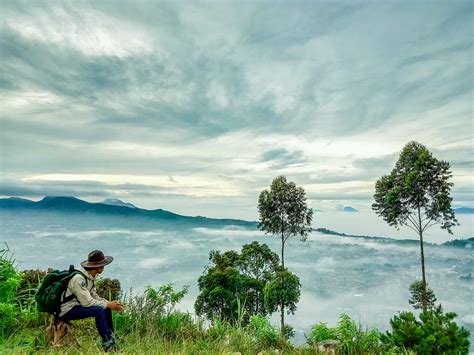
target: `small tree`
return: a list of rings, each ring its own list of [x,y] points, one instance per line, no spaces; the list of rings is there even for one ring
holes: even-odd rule
[[[294,274],[285,269],[280,267],[272,280],[265,285],[264,292],[265,305],[270,313],[280,310],[281,320],[281,331],[284,336],[287,328],[284,323],[284,314],[286,308],[288,314],[294,314],[296,310],[296,306],[300,297],[300,290],[301,286],[299,278]],[[291,333],[290,329],[289,333]]]
[[[198,280],[200,293],[195,301],[195,310],[198,315],[206,315],[208,319],[218,318],[222,321],[230,321],[234,322],[239,319],[246,324],[252,315],[267,315],[267,310],[264,306],[264,297],[263,290],[268,281],[273,279],[279,263],[278,255],[272,251],[266,244],[260,244],[255,241],[249,244],[244,245],[240,254],[235,251],[227,251],[222,253],[218,251],[211,251],[208,258],[214,265],[206,268],[205,272]]]
[[[197,298],[195,304],[195,310],[198,315],[206,315],[208,319],[217,318],[222,321],[226,320],[231,321],[237,319],[237,299],[238,293],[241,288],[242,277],[236,269],[235,264],[239,254],[234,251],[229,251],[222,253],[218,251],[211,251],[209,255],[209,259],[215,266],[207,268],[206,273],[199,277],[198,282],[200,293]]]
[[[274,276],[279,264],[279,260],[278,255],[271,250],[266,244],[259,244],[256,240],[251,243],[244,245],[236,264],[238,269],[245,279],[244,284],[246,287],[247,300],[245,306],[249,314],[257,314],[266,315],[263,291],[265,286]]]
[[[423,285],[422,281],[416,281],[411,284],[409,289],[411,294],[411,299],[410,297],[409,303],[416,309],[423,309],[423,300],[424,294],[423,289]],[[432,310],[435,306],[435,303],[437,300],[433,290],[426,285],[426,305],[428,310]]]
[[[448,162],[434,158],[426,147],[416,142],[409,142],[403,149],[395,166],[390,175],[381,177],[376,183],[375,188],[374,203],[371,208],[390,225],[398,229],[402,226],[406,226],[412,229],[418,234],[420,241],[420,248],[423,290],[422,303],[423,311],[427,310],[426,282],[423,243],[424,232],[433,225],[438,224],[452,234],[451,228],[457,224],[451,204],[450,190],[453,185],[449,180],[452,176]]]

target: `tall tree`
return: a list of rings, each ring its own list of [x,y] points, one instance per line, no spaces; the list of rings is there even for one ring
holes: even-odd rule
[[[284,272],[285,269],[285,262],[284,258],[285,244],[290,237],[299,236],[303,242],[311,230],[311,223],[313,215],[312,209],[308,208],[304,188],[296,186],[294,182],[288,182],[285,176],[279,176],[272,181],[270,189],[262,191],[259,197],[259,202],[258,206],[260,217],[259,224],[259,228],[266,233],[274,235],[279,237],[281,241],[281,265]],[[285,301],[281,299],[280,307],[281,323],[281,331],[284,332]],[[283,273],[281,289],[285,289],[284,280],[285,273]]]
[[[305,192],[302,187],[297,187],[294,182],[288,182],[285,176],[279,176],[273,180],[269,191],[267,190],[262,191],[259,197],[259,203],[258,207],[260,216],[258,227],[266,233],[278,236],[281,240],[281,264],[283,268],[285,267],[284,260],[284,250],[286,241],[293,236],[300,236],[302,241],[305,241],[308,234],[311,230],[311,223],[313,215],[312,209],[307,207]]]
[[[383,176],[376,182],[374,199],[376,199],[371,208],[390,225],[398,229],[402,226],[407,226],[418,234],[420,242],[420,252],[422,275],[422,309],[426,311],[428,302],[425,269],[423,240],[424,232],[433,225],[439,224],[441,228],[452,234],[451,228],[457,224],[454,212],[451,206],[450,188],[454,185],[449,181],[452,176],[448,162],[436,159],[428,149],[422,144],[412,141],[405,145],[395,166],[389,175]]]

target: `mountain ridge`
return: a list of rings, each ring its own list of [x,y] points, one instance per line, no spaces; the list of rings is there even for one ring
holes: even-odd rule
[[[7,210],[21,210],[43,212],[58,212],[80,214],[85,214],[89,213],[96,214],[114,216],[124,216],[142,218],[172,222],[184,222],[188,224],[196,224],[200,225],[215,224],[233,225],[249,227],[255,227],[257,222],[226,218],[213,218],[198,216],[187,216],[181,215],[162,209],[149,210],[136,207],[132,208],[125,206],[90,202],[71,196],[47,196],[37,202],[26,199],[14,198],[13,197],[0,199],[0,209]]]

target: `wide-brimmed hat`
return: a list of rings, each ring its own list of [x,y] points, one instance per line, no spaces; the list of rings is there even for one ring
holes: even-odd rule
[[[113,261],[113,257],[111,256],[104,256],[103,252],[99,250],[92,250],[88,255],[88,260],[81,262],[81,266],[87,268],[96,268],[104,266],[109,264]]]

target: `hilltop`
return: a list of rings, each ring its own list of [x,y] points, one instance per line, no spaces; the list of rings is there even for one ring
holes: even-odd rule
[[[149,210],[140,208],[123,202],[120,204],[115,201],[115,204],[105,203],[93,203],[82,200],[75,197],[59,196],[48,196],[37,202],[25,199],[14,197],[0,199],[0,210],[17,212],[22,211],[26,212],[47,213],[57,213],[74,216],[81,215],[112,217],[126,217],[130,219],[138,219],[150,222],[157,222],[179,224],[184,224],[188,226],[204,226],[219,227],[231,225],[248,228],[256,228],[256,222],[236,219],[220,219],[197,216],[187,216],[181,215],[162,209]]]

